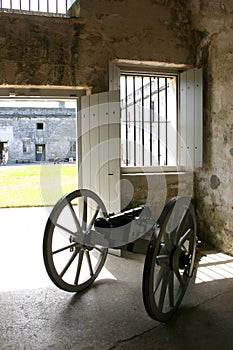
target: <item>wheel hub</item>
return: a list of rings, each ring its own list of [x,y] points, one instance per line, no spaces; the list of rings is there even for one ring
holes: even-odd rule
[[[183,269],[188,265],[189,261],[189,257],[187,253],[188,252],[182,252],[180,255],[179,261],[179,265],[180,269]]]
[[[173,270],[185,269],[185,268],[189,263],[190,259],[188,254],[187,251],[178,246],[175,246],[173,250],[170,257],[170,265],[172,270],[175,271]]]

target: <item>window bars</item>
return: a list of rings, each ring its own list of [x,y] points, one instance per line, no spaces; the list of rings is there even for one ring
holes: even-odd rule
[[[76,0],[0,0],[0,8],[1,10],[21,12],[31,13],[38,12],[36,13],[50,14],[63,15],[65,16],[75,1]]]
[[[121,74],[121,134],[122,166],[135,166],[139,167],[176,165],[177,155],[177,76],[162,76]]]

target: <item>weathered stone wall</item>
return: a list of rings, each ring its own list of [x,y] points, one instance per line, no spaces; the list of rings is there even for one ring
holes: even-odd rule
[[[0,79],[0,84],[16,84],[55,85],[77,85],[77,76],[76,67],[79,36],[82,25],[73,20],[35,16],[0,13],[0,60],[1,64]]]
[[[151,210],[154,220],[157,220],[168,200],[175,196],[184,196],[193,197],[193,173],[189,172],[170,172],[166,173],[161,170],[161,172],[153,173],[143,173],[121,174],[121,202],[122,208],[133,207],[146,204]]]
[[[94,0],[90,1],[81,1],[81,19],[45,18],[47,17],[8,14],[0,13],[0,84],[73,85],[85,85],[93,86],[93,91],[102,91],[107,89],[106,69],[108,60],[117,58],[141,60],[153,60],[174,63],[192,64],[195,57],[195,45],[192,32],[181,0],[146,0],[142,1],[134,0]]]
[[[40,108],[16,108],[12,109],[10,107],[6,108],[0,108],[0,140],[8,141],[9,163],[19,162],[28,160],[32,161],[36,161],[36,145],[41,144],[45,145],[45,160],[54,160],[55,155],[61,159],[67,158],[76,156],[70,150],[71,141],[72,142],[76,140],[76,116],[75,109]],[[29,147],[28,152],[23,153],[23,142],[25,141],[29,142]],[[43,129],[38,131],[37,127],[37,123],[43,123]]]
[[[201,0],[193,0],[189,2],[189,9],[192,15],[192,26],[197,32],[200,41],[197,53],[197,61],[204,65],[206,81],[205,91],[205,128],[204,137],[205,167],[198,172],[196,178],[196,191],[198,210],[198,219],[202,236],[216,246],[233,254],[233,97],[232,93],[233,89],[233,16],[233,1]]]

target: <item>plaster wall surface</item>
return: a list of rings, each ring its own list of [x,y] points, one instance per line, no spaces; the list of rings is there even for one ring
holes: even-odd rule
[[[141,1],[133,0],[98,0],[86,1],[80,0],[81,14],[80,19],[70,18],[50,18],[38,16],[22,15],[0,13],[0,61],[2,69],[0,73],[0,84],[65,85],[73,86],[80,85],[88,85],[93,87],[93,91],[104,91],[107,87],[106,70],[108,61],[115,58],[189,64],[193,63],[195,55],[193,35],[181,0],[176,1],[148,0]]]
[[[198,1],[194,0],[189,2],[189,9],[192,15],[191,24],[198,34],[200,39],[197,54],[197,63],[201,63],[204,67],[206,84],[205,89],[205,109],[204,122],[205,126],[204,139],[205,164],[204,168],[199,170],[196,175],[196,190],[198,214],[198,219],[202,236],[216,246],[233,254],[233,137],[233,101],[232,97],[233,85],[233,69],[232,65],[233,57],[233,1],[210,1],[204,0]]]
[[[166,173],[161,171],[162,172],[152,173],[128,174],[121,174],[121,196],[122,208],[131,207],[135,207],[139,205],[146,205],[150,208],[152,216],[155,222],[159,217],[167,201],[173,197],[178,196],[185,196],[192,197],[193,193],[193,172],[170,172]]]

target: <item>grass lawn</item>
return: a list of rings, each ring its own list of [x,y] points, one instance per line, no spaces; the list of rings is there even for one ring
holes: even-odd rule
[[[37,206],[53,206],[62,195],[77,188],[76,179],[76,164],[59,164],[57,165],[49,164],[43,165],[34,165],[12,166],[0,166],[0,207],[14,207]]]

